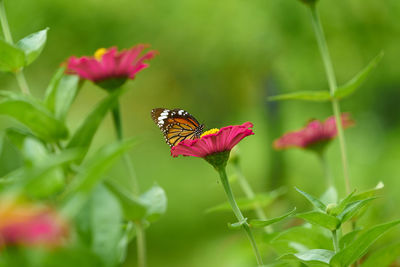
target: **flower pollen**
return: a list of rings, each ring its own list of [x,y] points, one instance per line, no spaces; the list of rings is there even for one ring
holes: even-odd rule
[[[105,48],[100,48],[96,50],[94,54],[94,58],[99,61],[101,61],[102,57],[107,51],[107,49]]]
[[[199,137],[201,138],[208,135],[218,133],[219,131],[219,129],[217,128],[213,128],[211,129],[206,131]]]

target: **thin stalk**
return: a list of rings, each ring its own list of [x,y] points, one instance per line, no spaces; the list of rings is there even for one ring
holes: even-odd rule
[[[7,18],[5,9],[4,4],[4,0],[0,0],[0,21],[5,40],[10,44],[14,44]],[[17,82],[22,92],[23,93],[29,95],[30,93],[29,87],[24,76],[22,68],[15,72]]]
[[[338,231],[334,230],[332,232],[332,239],[335,253],[339,252],[340,249],[339,246],[337,232]]]
[[[343,172],[345,181],[345,185],[347,194],[351,193],[350,184],[350,180],[349,176],[347,155],[344,132],[343,129],[340,114],[340,107],[339,103],[337,99],[333,97],[337,88],[337,84],[335,75],[329,52],[325,38],[323,30],[315,4],[309,4],[310,8],[313,26],[319,48],[322,57],[325,70],[329,85],[330,91],[332,98],[332,106],[338,132],[338,137],[340,145],[342,166],[343,166]]]
[[[249,183],[246,178],[243,174],[240,167],[238,163],[233,163],[239,183],[240,186],[243,191],[248,199],[253,199],[255,198],[255,194]],[[261,220],[267,220],[268,218],[265,213],[262,207],[262,206],[257,203],[255,206],[255,210],[257,217]],[[273,231],[272,226],[268,226],[264,228],[266,233],[272,233]]]
[[[251,230],[249,226],[241,212],[236,202],[232,191],[229,182],[226,172],[225,166],[217,169],[219,173],[221,182],[224,188],[227,197],[233,211],[235,215],[239,222],[243,222],[242,226],[246,233],[249,239],[256,257],[258,265],[261,266],[263,265],[262,259],[258,248]]]
[[[137,243],[138,263],[138,267],[146,267],[147,263],[146,256],[146,239],[145,230],[143,226],[141,221],[135,221],[134,224],[135,224],[137,237],[136,239]],[[138,196],[140,193],[138,182],[135,174],[133,166],[128,154],[124,152],[123,157],[123,161],[127,169],[129,175],[133,184],[133,192],[135,196]],[[112,110],[112,115],[118,141],[123,139],[123,133],[121,116],[119,104],[117,104]]]
[[[322,153],[318,153],[318,158],[320,162],[322,169],[324,173],[325,179],[327,184],[327,188],[334,186],[333,177],[329,167],[328,163],[326,159],[326,156],[324,152],[320,152]]]

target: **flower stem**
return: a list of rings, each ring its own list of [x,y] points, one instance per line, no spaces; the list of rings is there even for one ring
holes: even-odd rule
[[[255,194],[249,183],[246,178],[243,174],[239,165],[239,163],[233,163],[238,179],[239,183],[239,184],[241,188],[245,194],[248,199],[253,199],[255,198]],[[268,218],[265,213],[260,204],[256,203],[255,207],[255,211],[257,216],[260,220],[267,220]],[[266,233],[272,233],[273,229],[270,225],[264,228]]]
[[[216,168],[219,173],[221,182],[223,186],[229,202],[234,213],[239,222],[243,222],[242,226],[246,233],[249,239],[256,257],[258,265],[261,266],[263,265],[262,259],[260,254],[258,248],[251,230],[249,226],[241,212],[236,202],[232,191],[227,177],[225,166],[217,168]]]
[[[141,221],[136,221],[135,224],[137,235],[136,241],[137,241],[138,265],[138,267],[146,267],[147,262],[146,257],[146,239],[145,230],[143,226]],[[128,154],[124,152],[123,156],[123,160],[126,167],[129,175],[133,184],[133,192],[137,197],[140,193],[139,185],[135,174],[133,166]],[[118,141],[123,139],[122,121],[119,104],[117,104],[112,110],[112,115]]]
[[[337,90],[337,84],[328,48],[326,42],[323,30],[315,4],[309,4],[310,8],[313,26],[319,48],[323,61],[327,78],[328,80],[330,91],[332,98],[331,103],[332,101],[333,112],[336,120],[336,124],[338,132],[338,137],[340,145],[341,155],[346,191],[348,195],[351,191],[350,186],[350,180],[349,176],[347,154],[345,140],[340,114],[340,107],[338,99],[334,98],[335,91]]]
[[[333,230],[332,233],[332,239],[335,253],[339,252],[340,249],[339,246],[337,232],[337,230]]]
[[[4,5],[4,0],[0,0],[0,21],[5,40],[9,43],[13,45],[13,41],[11,33],[8,22]],[[24,76],[22,68],[15,72],[17,82],[22,92],[23,93],[29,95],[30,93],[29,87]]]

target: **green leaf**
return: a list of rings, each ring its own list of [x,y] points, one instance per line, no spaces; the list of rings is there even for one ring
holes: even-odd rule
[[[331,259],[335,253],[334,252],[330,250],[320,249],[313,249],[307,251],[301,252],[294,254],[287,254],[280,257],[280,259],[284,259],[288,260],[292,259],[296,259],[304,263],[309,264],[317,263],[318,264],[323,264],[319,266],[329,266],[329,263]]]
[[[6,135],[9,139],[17,148],[22,149],[24,142],[27,137],[32,138],[36,138],[33,134],[33,133],[26,129],[22,129],[14,127],[10,127],[5,130],[5,133]]]
[[[71,139],[66,148],[79,147],[88,150],[92,140],[100,124],[106,115],[108,111],[116,105],[120,96],[127,91],[124,89],[119,89],[111,94],[98,104],[97,106],[87,117],[74,134]]]
[[[34,99],[15,93],[7,91],[0,91],[0,97],[4,97],[0,102],[0,114],[10,116],[24,125],[40,138],[50,142],[66,138],[68,135],[68,131],[65,125],[51,114],[48,109]]]
[[[339,87],[335,92],[334,97],[340,99],[348,96],[355,92],[366,79],[369,74],[372,70],[382,58],[384,54],[382,50],[370,63],[353,78],[348,82],[344,85]]]
[[[116,196],[119,201],[124,212],[124,216],[126,220],[130,221],[134,221],[139,220],[145,218],[147,208],[145,204],[139,199],[133,196],[133,194],[126,190],[122,187],[118,185],[110,179],[105,181],[105,184],[110,191]]]
[[[352,198],[356,191],[355,189],[354,191],[347,196],[335,207],[330,210],[330,214],[336,216],[344,211],[345,207],[346,208],[351,201],[352,203]]]
[[[281,232],[274,233],[275,236],[267,242],[271,244],[279,253],[295,253],[305,251],[311,249],[333,249],[332,245],[331,236],[327,234],[326,229],[316,226],[307,224],[305,225],[292,227],[288,229]]]
[[[296,187],[295,188],[296,190],[306,198],[308,199],[313,206],[322,211],[325,212],[326,208],[326,205],[320,201],[320,200],[313,196],[301,190]]]
[[[113,164],[123,153],[134,145],[135,142],[132,138],[124,141],[119,141],[106,145],[101,148],[88,160],[81,166],[81,171],[76,175],[75,179],[71,182],[64,195],[67,199],[62,212],[67,216],[74,216],[84,204],[95,185],[98,184],[103,177],[105,172],[110,169]]]
[[[25,54],[25,66],[29,65],[39,56],[43,49],[46,42],[48,28],[45,29],[40,31],[29,35],[22,39],[17,42],[16,46],[20,48]]]
[[[233,230],[237,230],[242,228],[243,224],[247,223],[247,218],[244,218],[244,219],[238,222],[234,223],[228,223],[228,228],[229,228]]]
[[[270,192],[256,194],[254,198],[250,199],[246,197],[242,198],[237,198],[237,203],[239,207],[242,211],[253,210],[259,207],[266,207],[269,205],[280,196],[286,192],[285,188],[281,188]],[[229,203],[225,202],[223,203],[207,209],[205,212],[207,213],[221,211],[231,211],[231,207]]]
[[[149,222],[153,222],[159,219],[159,217],[165,213],[167,208],[167,197],[165,192],[160,186],[156,185],[153,186],[139,197],[140,201],[145,204],[147,208],[146,211],[146,218]]]
[[[353,263],[360,258],[366,253],[368,248],[380,237],[386,232],[392,228],[400,223],[400,220],[395,221],[379,225],[371,228],[360,234],[360,236],[345,248],[332,257],[330,264],[334,267],[341,267],[348,266]]]
[[[249,224],[250,224],[251,227],[258,228],[264,227],[275,223],[283,220],[288,217],[292,216],[295,213],[296,209],[295,207],[293,210],[279,217],[274,218],[266,220],[250,220]]]
[[[326,102],[331,100],[332,98],[329,92],[330,91],[304,91],[300,92],[297,92],[278,95],[269,97],[268,100],[271,101],[292,100],[301,100],[319,102]]]
[[[349,220],[359,212],[360,210],[361,209],[371,201],[377,198],[375,197],[371,197],[373,198],[370,198],[354,202],[348,204],[344,211],[337,216],[340,220],[342,223]]]
[[[362,230],[362,228],[358,228],[360,229],[356,229],[344,235],[340,238],[339,245],[340,249],[342,249],[346,247],[355,240],[358,235]]]
[[[384,188],[384,186],[383,182],[380,181],[374,188],[360,193],[356,194],[355,195],[351,197],[351,202],[356,201],[362,200],[365,199],[370,198],[377,195],[378,192]]]
[[[312,212],[301,213],[296,215],[296,216],[305,220],[312,224],[318,225],[326,228],[332,231],[332,230],[336,230],[340,225],[340,220],[333,216],[317,211],[310,211]]]
[[[91,197],[90,206],[90,221],[92,241],[91,244],[92,250],[97,254],[104,264],[103,266],[117,266],[119,259],[119,250],[118,245],[123,235],[122,226],[123,217],[121,208],[115,196],[108,191],[106,187],[100,185],[95,188]]]
[[[380,266],[384,267],[391,266],[396,260],[400,255],[400,243],[397,243],[390,245],[383,248],[373,253],[369,256],[368,256],[367,260],[363,262],[362,267],[375,267]]]
[[[79,85],[79,77],[75,75],[64,75],[65,68],[61,67],[55,74],[52,79],[46,91],[45,102],[46,106],[54,113],[57,118],[64,120],[71,105],[75,98],[78,91]]]
[[[15,46],[10,44],[2,39],[0,39],[0,71],[15,72],[17,71],[24,66],[25,62],[25,55],[23,51]]]
[[[13,143],[9,136],[8,137],[7,132],[0,132],[0,176],[4,176],[9,173],[17,169],[22,166],[23,162],[23,158],[20,151],[17,148]],[[5,179],[1,179],[2,183]]]

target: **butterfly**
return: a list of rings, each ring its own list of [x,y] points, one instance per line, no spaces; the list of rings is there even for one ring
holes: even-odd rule
[[[199,139],[204,129],[204,125],[200,124],[193,116],[186,111],[181,109],[174,109],[156,108],[151,110],[151,115],[153,120],[158,126],[162,132],[168,145],[172,147],[176,145],[180,142],[187,139]]]

